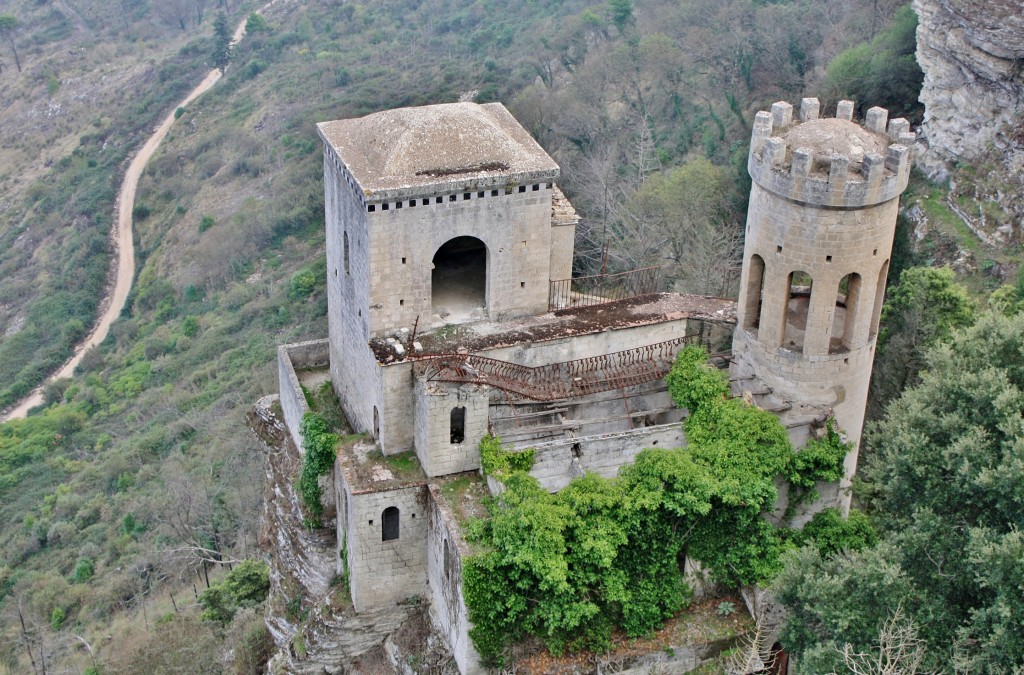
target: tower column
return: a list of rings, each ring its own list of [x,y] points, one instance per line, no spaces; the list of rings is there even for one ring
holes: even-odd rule
[[[826,276],[814,279],[808,311],[803,349],[803,353],[808,356],[829,354],[830,335],[835,313],[836,301],[835,285],[832,279]]]
[[[765,278],[760,326],[758,333],[758,342],[770,348],[778,347],[782,344],[785,332],[785,325],[788,312],[789,273],[766,263]]]

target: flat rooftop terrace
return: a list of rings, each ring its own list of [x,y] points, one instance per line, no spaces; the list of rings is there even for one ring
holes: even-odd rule
[[[673,293],[660,293],[580,308],[567,308],[544,314],[498,322],[486,320],[442,327],[414,337],[422,345],[423,351],[412,353],[411,345],[403,344],[403,353],[399,353],[394,342],[379,338],[371,338],[370,345],[381,365],[454,353],[461,349],[478,352],[532,342],[555,340],[619,329],[683,320],[691,320],[734,325],[736,321],[736,302],[730,299]]]

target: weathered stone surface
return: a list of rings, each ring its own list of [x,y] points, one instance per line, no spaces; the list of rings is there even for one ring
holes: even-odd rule
[[[920,99],[926,108],[917,158],[918,165],[933,179],[946,180],[954,163],[978,158],[992,144],[1007,151],[1015,144],[1009,131],[1020,119],[1024,102],[1024,83],[1019,64],[1024,55],[1024,8],[1019,0],[915,0],[913,6],[919,18],[917,34],[917,59],[926,75]]]
[[[264,490],[264,505],[259,536],[259,545],[270,553],[270,574],[271,588],[267,624],[278,646],[286,644],[296,632],[296,626],[283,609],[289,604],[322,597],[327,593],[334,571],[335,540],[333,523],[326,523],[324,528],[312,531],[304,526],[304,517],[295,485],[301,465],[301,457],[280,415],[277,396],[268,396],[259,400],[249,415],[250,425],[260,439],[267,454]]]

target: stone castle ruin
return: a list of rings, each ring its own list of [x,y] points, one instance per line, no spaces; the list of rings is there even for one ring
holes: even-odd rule
[[[557,187],[559,168],[501,104],[456,103],[394,110],[318,125],[324,143],[329,339],[279,347],[280,399],[285,425],[296,446],[302,448],[301,420],[308,407],[302,390],[328,378],[353,429],[366,439],[343,446],[327,485],[336,513],[335,567],[319,574],[347,574],[355,612],[372,614],[416,598],[429,605],[430,621],[463,673],[479,672],[460,584],[462,557],[468,553],[450,489],[456,479],[482,483],[479,444],[486,434],[498,435],[508,449],[535,448],[532,474],[551,492],[589,471],[612,477],[643,448],[685,446],[681,411],[673,406],[664,378],[681,347],[724,335],[718,365],[728,364],[733,392],[778,415],[799,448],[833,416],[850,441],[859,442],[900,192],[906,187],[914,137],[905,119],[888,121],[885,109],[871,108],[863,126],[852,121],[853,103],[842,101],[834,118],[820,118],[817,99],[803,99],[796,120],[792,106],[781,102],[756,117],[749,158],[752,186],[739,301],[661,292],[658,270],[572,279],[576,213]],[[817,508],[849,505],[849,481],[856,469],[856,449],[847,457],[844,483],[823,487]],[[388,459],[404,456],[402,472]]]

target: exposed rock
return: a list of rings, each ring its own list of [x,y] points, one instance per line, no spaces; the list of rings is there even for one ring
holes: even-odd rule
[[[934,180],[945,181],[954,163],[976,159],[992,144],[1005,151],[1020,144],[1012,138],[1012,130],[1024,104],[1024,79],[1019,61],[1024,58],[1024,11],[1019,0],[914,0],[913,6],[919,17],[917,36],[917,57],[925,76],[920,98],[926,108],[922,129],[923,140],[916,153],[919,166]]]
[[[268,666],[270,673],[309,674],[452,672],[452,658],[429,628],[425,606],[415,602],[354,613],[344,581],[336,577],[336,522],[325,517],[323,528],[311,530],[307,527],[295,486],[302,458],[284,423],[277,394],[260,399],[248,415],[249,424],[267,453],[264,508],[259,538],[261,547],[270,553],[270,594],[265,621],[279,650]],[[334,516],[335,510],[329,509],[325,516]]]
[[[267,625],[278,647],[287,645],[297,631],[298,617],[317,600],[326,596],[334,575],[336,540],[334,522],[325,522],[325,528],[314,530],[307,529],[295,484],[301,465],[301,456],[291,439],[281,416],[278,396],[260,398],[249,415],[250,426],[262,443],[267,454],[264,493],[264,508],[259,536],[259,545],[270,553],[270,572],[271,590],[268,605]]]

